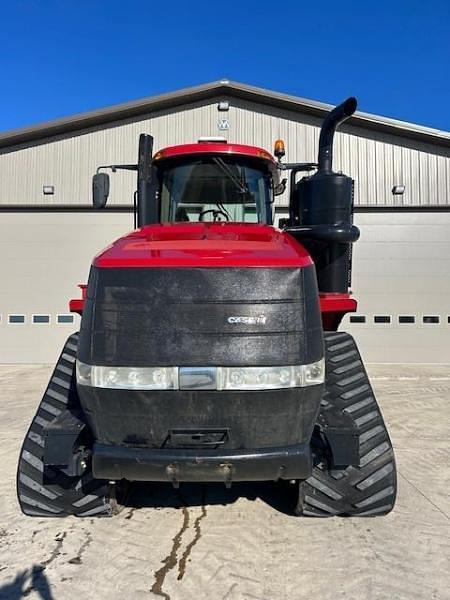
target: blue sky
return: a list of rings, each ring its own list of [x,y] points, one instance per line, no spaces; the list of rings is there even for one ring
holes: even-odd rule
[[[157,2],[150,0],[16,0],[2,3],[0,26],[0,74],[2,81],[0,100],[0,131],[5,130],[214,80],[225,78],[330,103],[337,103],[349,95],[357,95],[361,110],[446,130],[450,130],[450,0],[371,0],[270,2],[265,0]]]

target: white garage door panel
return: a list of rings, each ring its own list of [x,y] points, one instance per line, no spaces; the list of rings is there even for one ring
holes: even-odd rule
[[[342,328],[354,333],[367,362],[423,362],[450,363],[450,218],[450,213],[357,213],[354,220],[361,230],[361,240],[354,246],[353,291],[359,302],[358,314],[366,318],[365,324],[352,324],[346,316]],[[132,228],[132,215],[128,213],[23,213],[0,213],[0,362],[54,362],[69,334],[78,329],[79,317],[74,315],[74,324],[57,324],[57,314],[68,314],[68,299],[80,296],[76,284],[86,282],[92,257],[112,241]],[[50,324],[32,324],[32,314],[50,314]],[[24,314],[25,324],[7,324],[8,314]],[[415,316],[414,324],[398,324],[399,315]],[[391,323],[374,324],[374,316],[390,316]],[[423,316],[439,316],[440,323],[423,323]]]
[[[386,294],[371,294],[369,290],[357,295],[358,301],[358,315],[391,315],[398,321],[398,316],[405,315],[419,315],[422,322],[422,316],[433,315],[440,316],[442,322],[447,320],[449,310],[449,306],[443,306],[439,296],[433,296],[430,300],[426,294],[421,294],[413,292],[409,294],[396,295],[394,286],[386,289]]]
[[[422,363],[449,364],[449,353],[439,353],[437,346],[437,338],[444,337],[444,332],[418,330],[399,333],[398,329],[392,329],[386,328],[381,330],[379,325],[379,330],[357,328],[353,327],[351,332],[357,341],[360,351],[365,362],[390,363]],[[418,345],[417,352],[411,347],[414,343]],[[432,357],[428,356],[428,349],[432,349]],[[345,328],[350,332],[350,326]]]
[[[358,301],[358,315],[367,317],[364,324],[352,324],[348,316],[344,319],[342,327],[354,334],[366,359],[371,362],[411,362],[450,363],[450,325],[448,321],[450,314],[450,212],[432,213],[419,212],[413,213],[356,213],[355,222],[361,230],[361,238],[354,247],[353,262],[353,292]],[[413,316],[416,322],[409,324],[399,324],[399,316]],[[390,316],[391,323],[374,323],[374,316]],[[439,317],[439,323],[423,323],[423,317]]]
[[[372,259],[365,259],[359,261],[359,257],[355,256],[355,268],[358,260],[358,270],[359,276],[374,277],[401,278],[407,279],[416,278],[433,278],[443,275],[444,266],[443,261],[423,259],[412,256],[407,258],[385,255],[375,247],[372,252]],[[395,268],[394,265],[389,263],[395,263]]]
[[[50,324],[31,324],[31,315],[28,317],[26,325],[7,325],[7,336],[5,330],[5,325],[0,330],[0,338],[1,342],[0,357],[0,362],[6,363],[10,362],[31,363],[54,363],[61,352],[64,342],[74,331],[78,331],[80,319],[78,315],[74,315],[74,324],[56,324],[56,315],[51,315],[52,320]],[[63,310],[66,315],[68,310]]]
[[[413,245],[409,242],[401,242],[403,243],[391,242],[388,243],[379,241],[376,242],[370,241],[365,237],[359,241],[367,243],[358,243],[357,249],[358,261],[368,260],[373,262],[374,252],[386,258],[394,258],[398,260],[399,256],[407,256],[409,261],[414,258],[414,260],[420,260],[424,261],[442,258],[442,254],[448,250],[448,241],[430,241],[426,243],[420,243]]]
[[[115,239],[132,229],[133,219],[131,213],[1,213],[0,216],[0,311],[0,362],[44,362],[51,363],[55,361],[68,335],[79,328],[79,316],[74,314],[74,324],[57,324],[57,314],[68,314],[68,300],[81,296],[77,284],[86,282],[93,256]],[[50,324],[32,324],[32,314],[50,314]],[[8,314],[24,314],[26,319],[25,324],[8,324]]]
[[[411,219],[412,222],[402,225],[396,224],[392,224],[391,219],[403,218],[407,216],[412,216],[412,213],[407,214],[393,213],[384,213],[388,219],[384,223],[378,218],[361,232],[361,239],[371,242],[391,243],[394,244],[405,242],[409,244],[412,242],[411,237],[411,227],[415,227],[415,240],[418,244],[425,242],[448,242],[448,234],[438,221],[434,224],[421,223],[416,219]],[[435,217],[445,215],[445,213],[436,213],[427,215]],[[364,215],[360,213],[357,217],[359,221]],[[380,215],[365,214],[366,217],[378,216]],[[424,213],[420,213],[423,217]]]

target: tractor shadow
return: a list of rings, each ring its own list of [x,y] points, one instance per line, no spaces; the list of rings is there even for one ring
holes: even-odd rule
[[[174,508],[219,505],[227,506],[234,503],[241,498],[254,501],[258,498],[277,511],[292,517],[297,498],[297,486],[284,482],[262,482],[234,483],[228,490],[223,483],[181,483],[179,488],[175,488],[169,483],[147,483],[135,482],[131,484],[126,497],[121,503],[125,508],[134,509],[147,507],[156,509],[169,507]]]

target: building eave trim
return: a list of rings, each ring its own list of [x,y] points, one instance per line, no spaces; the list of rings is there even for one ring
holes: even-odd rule
[[[8,131],[0,135],[0,148],[7,148],[31,142],[44,141],[55,136],[79,132],[92,127],[110,124],[147,115],[160,111],[214,98],[218,96],[234,97],[263,105],[323,118],[333,105],[227,80],[217,81],[180,90],[70,116],[46,122],[33,126]],[[349,125],[399,136],[450,148],[450,133],[410,123],[357,111],[353,117],[348,121]]]

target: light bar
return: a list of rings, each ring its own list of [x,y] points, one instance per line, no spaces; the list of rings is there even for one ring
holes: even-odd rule
[[[321,360],[307,365],[262,367],[111,367],[90,365],[77,361],[76,373],[78,385],[112,389],[147,390],[208,389],[213,390],[263,390],[308,387],[309,386],[323,384],[325,379],[325,360]]]
[[[276,389],[304,387],[323,383],[325,374],[324,361],[323,360],[308,365],[288,366],[262,367],[224,367],[218,368],[217,389],[222,390],[255,390]]]
[[[115,389],[152,390],[171,390],[178,389],[178,369],[174,367],[123,367],[93,366],[77,361],[76,368],[77,384],[92,387]]]
[[[198,139],[198,143],[222,143],[226,144],[228,140],[224,137],[218,136],[203,136]]]

